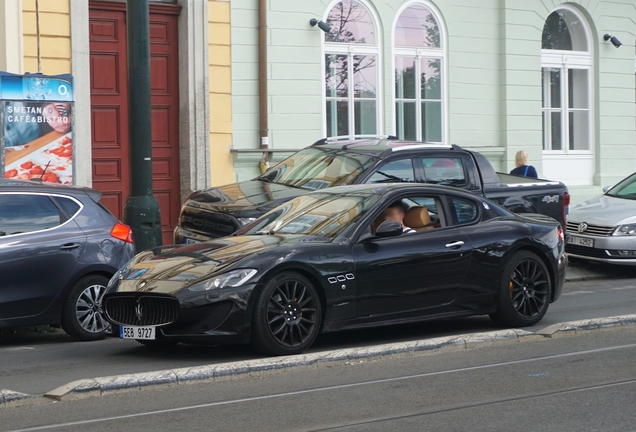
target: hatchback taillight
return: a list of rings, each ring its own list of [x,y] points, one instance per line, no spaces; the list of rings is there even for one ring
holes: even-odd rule
[[[132,231],[130,227],[122,223],[118,222],[111,231],[111,236],[118,239],[128,243],[134,243]]]
[[[565,241],[564,236],[564,232],[562,227],[560,225],[557,232],[558,236],[558,237],[561,242],[563,242]]]

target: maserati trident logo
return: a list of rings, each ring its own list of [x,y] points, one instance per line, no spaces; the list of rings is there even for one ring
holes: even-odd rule
[[[142,305],[138,302],[136,307],[135,310],[135,314],[137,318],[137,319],[140,323],[143,317],[143,309]]]
[[[588,228],[588,224],[584,222],[578,225],[577,230],[580,233],[584,233]]]

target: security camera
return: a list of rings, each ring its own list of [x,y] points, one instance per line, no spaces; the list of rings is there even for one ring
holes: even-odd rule
[[[605,34],[604,36],[604,40],[607,41],[609,40],[616,48],[619,48],[622,44],[618,38],[617,37],[610,34]]]
[[[323,32],[328,33],[331,31],[331,27],[326,23],[320,20],[320,21],[313,17],[310,21],[310,25],[313,26],[319,25],[318,26]]]

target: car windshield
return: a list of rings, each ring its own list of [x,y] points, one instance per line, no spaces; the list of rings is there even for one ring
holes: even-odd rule
[[[629,199],[636,199],[636,173],[616,185],[607,192],[606,195],[614,197]]]
[[[351,152],[345,153],[339,150],[315,148],[310,148],[297,152],[258,178],[271,183],[313,190],[317,190],[330,187],[350,184],[376,160],[371,156]]]
[[[374,193],[351,192],[344,194],[320,193],[300,196],[280,206],[263,216],[248,229],[238,233],[242,235],[252,235],[297,234],[320,237],[326,239],[333,239],[347,227],[361,218],[380,199],[380,195]]]

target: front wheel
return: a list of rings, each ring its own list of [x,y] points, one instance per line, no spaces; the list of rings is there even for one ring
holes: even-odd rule
[[[497,311],[489,316],[498,324],[507,327],[520,327],[531,326],[539,322],[547,311],[551,296],[551,280],[546,266],[536,254],[528,251],[520,251],[511,256],[504,269],[498,295]]]
[[[108,282],[108,278],[100,275],[91,275],[81,279],[72,287],[66,300],[63,308],[61,325],[65,332],[75,339],[81,341],[89,341],[98,340],[104,338],[106,330],[111,326],[105,319],[102,305],[102,301]]]
[[[294,272],[283,272],[272,278],[258,294],[254,309],[251,344],[258,350],[266,354],[275,355],[285,355],[301,353],[311,346],[319,332],[322,318],[320,298],[314,286],[303,276]]]

